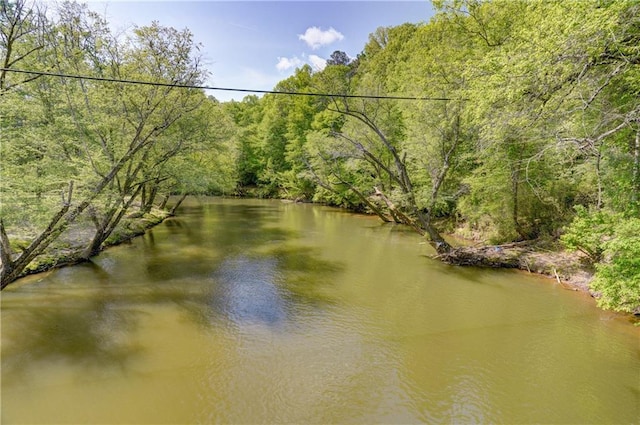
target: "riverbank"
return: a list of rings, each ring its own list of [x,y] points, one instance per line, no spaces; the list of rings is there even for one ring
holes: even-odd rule
[[[94,235],[95,227],[89,219],[75,221],[66,231],[27,266],[20,276],[22,277],[80,263],[87,261],[79,256]],[[149,212],[143,214],[139,212],[139,207],[132,207],[130,213],[122,219],[101,247],[101,251],[111,246],[128,242],[135,237],[143,235],[147,230],[161,223],[171,215],[169,211],[153,208]],[[13,249],[17,253],[26,246],[29,235],[24,234],[10,235]]]
[[[596,299],[598,295],[589,289],[589,285],[595,270],[583,253],[566,251],[558,241],[548,240],[529,241],[499,245],[485,245],[481,242],[464,240],[449,253],[435,256],[440,260],[453,265],[498,268],[513,268],[540,275],[554,280],[566,290],[585,292]],[[94,229],[90,220],[80,220],[73,225],[51,246],[28,266],[21,277],[28,275],[83,262],[79,255],[93,235]],[[124,218],[104,244],[102,249],[130,241],[134,237],[144,234],[146,230],[162,222],[171,215],[168,211],[155,208],[147,214],[141,215],[138,207],[133,207],[128,215]]]
[[[593,278],[595,270],[593,266],[585,255],[580,252],[570,252],[563,248],[559,242],[546,240],[535,240],[497,245],[488,245],[480,244],[455,247],[451,252],[437,256],[440,260],[454,265],[499,268],[513,268],[545,276],[555,280],[565,288],[576,291],[588,292],[592,296],[598,296],[590,290],[589,283]]]
[[[548,239],[518,242],[499,245],[485,245],[481,243],[474,245],[456,246],[449,252],[434,256],[440,260],[451,265],[493,268],[509,268],[516,269],[546,277],[553,280],[564,289],[584,293],[596,300],[602,295],[594,290],[589,286],[595,275],[595,267],[586,254],[578,251],[569,251],[558,241]],[[615,312],[637,326],[640,325],[640,305],[632,312]]]
[[[589,285],[594,276],[595,268],[586,255],[578,251],[567,251],[560,241],[551,239],[542,239],[497,245],[487,244],[484,240],[474,239],[468,239],[452,229],[452,233],[444,234],[445,239],[454,247],[450,253],[433,256],[446,263],[459,266],[463,266],[495,268],[512,268],[543,276],[554,280],[565,289],[588,294],[594,298],[598,298],[599,294],[591,290]],[[282,199],[283,202],[302,202],[297,200]]]

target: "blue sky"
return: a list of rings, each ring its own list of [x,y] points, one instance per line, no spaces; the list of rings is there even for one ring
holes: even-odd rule
[[[90,8],[106,17],[113,27],[120,30],[149,24],[153,20],[178,29],[189,28],[194,35],[195,41],[202,44],[206,66],[212,74],[207,84],[212,86],[247,89],[270,90],[280,81],[293,74],[295,68],[308,63],[315,69],[322,68],[324,61],[336,50],[341,50],[354,57],[361,52],[371,33],[381,26],[393,26],[408,22],[427,22],[434,13],[429,1],[251,1],[112,1],[107,2],[89,1]],[[246,94],[211,90],[210,94],[223,101],[243,98]]]

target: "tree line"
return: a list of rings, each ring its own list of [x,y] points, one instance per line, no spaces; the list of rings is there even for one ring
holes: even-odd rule
[[[326,97],[267,94],[221,104],[198,90],[136,86],[2,72],[0,78],[3,142],[3,204],[0,224],[3,270],[20,269],[20,259],[29,260],[77,219],[94,221],[96,232],[84,255],[95,253],[119,219],[134,205],[144,212],[168,194],[231,193],[327,203],[377,215],[383,221],[403,223],[425,235],[440,254],[452,249],[441,235],[451,230],[492,244],[548,238],[585,253],[597,270],[592,286],[602,306],[632,313],[640,303],[640,4],[625,0],[575,1],[435,0],[436,15],[428,22],[376,29],[355,59],[337,50],[322,71],[304,65],[275,87],[276,92],[327,93]],[[136,29],[124,39],[112,35],[103,19],[74,3],[63,3],[55,19],[22,2],[3,2],[2,19],[3,67],[46,69],[71,73],[184,84],[201,84],[206,77],[190,33],[154,25]],[[17,255],[9,239],[9,225],[30,230],[32,241]],[[421,100],[390,99],[383,96],[413,97]]]

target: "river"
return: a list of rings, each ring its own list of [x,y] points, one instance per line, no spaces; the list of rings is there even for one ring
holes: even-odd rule
[[[186,204],[177,218],[168,220],[130,243],[105,251],[88,263],[25,278],[2,291],[2,423],[106,423],[110,424],[267,423],[640,423],[640,331],[622,317],[597,309],[590,297],[563,289],[551,280],[516,271],[457,268],[431,259],[432,249],[417,235],[399,226],[381,224],[377,219],[319,206],[270,201],[203,198]]]

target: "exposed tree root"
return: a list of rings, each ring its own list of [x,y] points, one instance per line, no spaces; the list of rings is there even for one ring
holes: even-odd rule
[[[550,249],[543,243],[533,241],[526,241],[501,245],[489,246],[455,247],[448,252],[440,253],[434,257],[444,262],[453,265],[495,268],[507,268],[518,269],[547,276],[553,279],[565,289],[586,291],[595,296],[589,289],[588,285],[594,272],[581,253],[569,252],[557,249]]]
[[[438,254],[437,258],[446,263],[454,265],[483,267],[500,268],[521,268],[526,269],[525,265],[521,260],[524,249],[511,246],[483,246],[479,247],[459,247],[453,248],[447,252]]]

